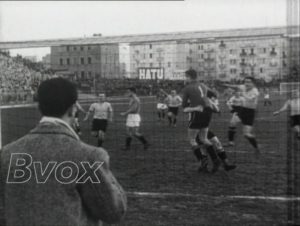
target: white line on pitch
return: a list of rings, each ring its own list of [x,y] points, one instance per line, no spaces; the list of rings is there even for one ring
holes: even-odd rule
[[[190,197],[195,198],[199,197],[200,198],[206,197],[211,198],[232,199],[244,199],[261,200],[280,201],[300,201],[300,197],[294,197],[274,196],[249,196],[245,195],[233,196],[212,196],[195,194],[181,193],[170,193],[150,192],[127,192],[128,195],[140,197],[151,197],[156,198],[175,197],[180,197],[185,198]]]

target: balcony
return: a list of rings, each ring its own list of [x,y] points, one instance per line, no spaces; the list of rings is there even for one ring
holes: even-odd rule
[[[248,76],[248,74],[244,72],[242,72],[241,74],[240,72],[240,77],[244,78]]]
[[[223,70],[226,68],[226,64],[222,63],[220,65],[219,63],[219,67],[222,71]]]
[[[255,57],[257,55],[253,52],[252,52],[248,55],[251,57]]]
[[[246,62],[240,62],[240,66],[242,67],[246,67],[247,66]]]
[[[207,62],[211,62],[215,60],[215,59],[211,57],[208,57],[204,58],[204,61]]]
[[[248,54],[244,51],[240,53],[241,58],[242,57],[246,57],[247,55]]]
[[[222,49],[226,48],[226,43],[225,45],[224,41],[221,41],[219,45],[219,48]]]
[[[210,53],[214,52],[214,49],[212,48],[208,48],[203,50],[205,51],[203,52]]]

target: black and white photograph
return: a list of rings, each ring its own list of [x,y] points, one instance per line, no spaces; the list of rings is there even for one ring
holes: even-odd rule
[[[0,1],[0,226],[230,226],[234,225],[257,226],[289,226],[300,225],[300,0],[196,0],[114,1]]]

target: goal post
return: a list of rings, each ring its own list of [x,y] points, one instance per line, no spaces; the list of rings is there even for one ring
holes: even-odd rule
[[[288,94],[293,92],[294,91],[300,91],[300,82],[284,82],[280,83],[280,94]]]

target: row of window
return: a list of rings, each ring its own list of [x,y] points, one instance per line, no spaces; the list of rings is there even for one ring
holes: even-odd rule
[[[82,51],[87,50],[91,50],[91,46],[66,46],[66,50],[67,52],[71,51],[75,51],[79,50]]]
[[[71,63],[71,59],[69,58],[65,58],[67,59],[60,58],[59,63],[61,65],[69,65],[73,64],[76,65],[78,64],[78,60],[77,58],[73,58],[73,63]],[[89,57],[85,60],[85,58],[83,57],[80,58],[80,63],[81,65],[88,64],[92,64],[92,59],[93,58]]]

